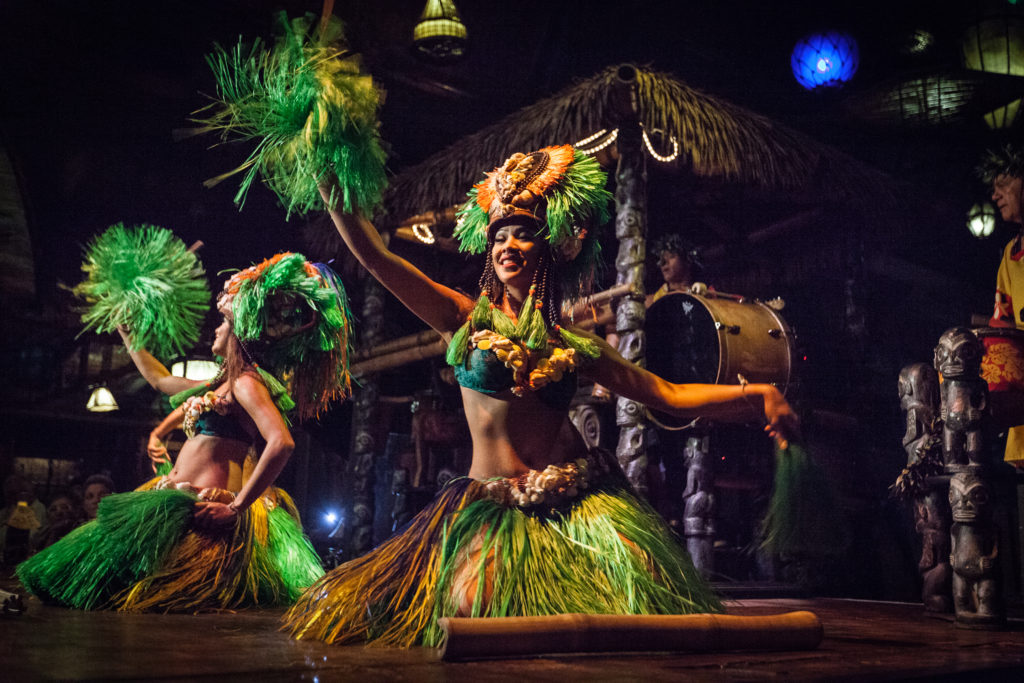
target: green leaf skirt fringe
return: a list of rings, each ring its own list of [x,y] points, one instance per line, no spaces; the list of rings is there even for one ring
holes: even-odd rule
[[[254,606],[268,607],[292,604],[302,591],[323,574],[319,559],[298,523],[291,500],[281,489],[271,489],[278,503],[266,495],[241,514],[234,529],[216,533],[200,532],[189,528],[197,496],[191,492],[172,489],[152,490],[152,481],[134,492],[110,495],[101,501],[97,519],[77,528],[62,539],[17,566],[17,574],[26,589],[48,603],[82,609],[186,611]]]
[[[447,616],[527,616],[566,613],[621,614],[674,614],[720,612],[722,605],[664,522],[650,506],[633,493],[621,474],[612,474],[562,508],[537,510],[504,505],[489,497],[484,483],[469,479],[453,480],[404,530],[365,555],[330,571],[304,593],[285,617],[286,627],[295,637],[319,639],[331,643],[363,642],[384,646],[437,645],[442,638],[436,619]]]

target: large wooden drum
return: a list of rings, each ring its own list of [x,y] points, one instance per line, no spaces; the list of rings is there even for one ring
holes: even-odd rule
[[[646,368],[672,382],[738,384],[740,374],[750,383],[772,383],[784,392],[793,380],[794,335],[777,311],[762,302],[731,297],[676,292],[665,295],[650,306],[646,316]]]

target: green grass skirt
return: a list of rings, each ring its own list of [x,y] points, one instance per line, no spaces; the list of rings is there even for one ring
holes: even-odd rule
[[[108,496],[101,501],[97,519],[79,527],[17,567],[17,575],[27,590],[46,602],[81,609],[180,611],[292,604],[302,591],[323,574],[319,559],[293,513],[290,499],[281,491],[276,505],[265,496],[240,514],[234,529],[216,533],[199,532],[189,528],[197,496],[185,490],[141,490]]]
[[[450,483],[404,530],[369,553],[328,572],[301,597],[284,618],[293,636],[339,643],[367,641],[384,646],[437,645],[442,637],[436,619],[447,616],[527,616],[566,613],[617,614],[676,614],[720,612],[722,605],[664,522],[650,506],[634,494],[620,475],[612,475],[562,508],[537,511],[501,504],[488,497],[483,483],[465,478]]]

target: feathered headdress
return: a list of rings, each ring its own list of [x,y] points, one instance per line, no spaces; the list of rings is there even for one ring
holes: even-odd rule
[[[590,288],[601,249],[595,229],[608,220],[611,194],[605,187],[607,178],[597,161],[567,145],[546,147],[528,154],[517,153],[488,174],[468,192],[468,200],[460,209],[455,235],[460,241],[461,250],[476,253],[485,252],[491,232],[506,222],[528,219],[537,225],[537,234],[547,239],[553,265],[549,274],[563,301],[572,301],[584,295]],[[489,329],[532,352],[551,353],[550,341],[554,335],[582,358],[595,359],[601,352],[592,340],[560,326],[560,311],[554,310],[542,311],[545,294],[532,286],[514,324],[491,300],[486,285],[468,320],[455,332],[448,346],[447,363],[459,367],[464,361],[473,333]]]
[[[526,217],[535,221],[548,243],[557,266],[555,273],[565,299],[578,299],[589,285],[600,251],[595,229],[609,219],[609,203],[613,197],[606,187],[606,175],[595,159],[567,145],[546,147],[528,154],[516,153],[488,174],[468,192],[468,200],[459,210],[455,236],[459,239],[461,250],[476,254],[485,251],[489,231],[510,220]]]
[[[234,333],[275,394],[277,377],[281,379],[291,395],[299,421],[318,415],[333,400],[344,398],[349,394],[350,316],[344,288],[334,271],[324,264],[309,263],[301,254],[285,252],[237,273],[226,284],[222,306],[230,306]]]
[[[1010,143],[997,150],[988,150],[976,170],[978,176],[985,184],[992,183],[999,175],[1006,175],[1024,178],[1024,152],[1017,146]]]
[[[93,329],[99,332],[112,332],[119,326],[129,327],[134,348],[146,348],[159,357],[170,358],[186,352],[197,341],[204,316],[209,308],[210,292],[202,266],[195,254],[168,229],[151,225],[128,227],[118,222],[91,241],[86,248],[82,267],[87,277],[71,291],[86,303],[81,315],[86,330]]]
[[[344,46],[341,23],[334,16],[314,29],[312,15],[289,20],[283,12],[280,16],[281,35],[271,49],[258,40],[248,49],[240,43],[229,51],[217,45],[207,60],[217,80],[217,100],[191,120],[203,126],[192,132],[220,131],[222,139],[258,140],[256,147],[242,166],[205,182],[208,187],[236,173],[245,172],[235,200],[240,206],[257,173],[276,194],[289,213],[322,209],[323,203],[317,183],[330,171],[337,177],[340,194],[329,199],[349,213],[357,207],[370,214],[379,204],[386,180],[377,114],[383,95],[368,75],[361,73],[359,59]]]

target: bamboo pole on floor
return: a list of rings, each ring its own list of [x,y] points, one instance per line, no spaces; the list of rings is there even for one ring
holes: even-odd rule
[[[439,618],[438,623],[446,636],[439,655],[447,661],[552,654],[632,652],[708,652],[734,650],[776,651],[817,649],[823,637],[823,628],[817,616],[808,610],[781,614],[762,616],[744,616],[713,614],[673,615],[628,615],[564,614],[544,616],[479,618]]]

